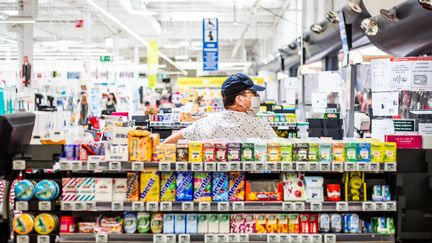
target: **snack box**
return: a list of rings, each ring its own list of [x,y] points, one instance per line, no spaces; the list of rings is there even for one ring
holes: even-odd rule
[[[140,183],[140,200],[146,202],[159,202],[160,200],[160,178],[158,172],[141,172]]]
[[[189,234],[196,234],[198,230],[198,218],[197,214],[188,214],[190,213],[186,214],[186,233]]]
[[[256,217],[256,232],[260,234],[260,233],[263,234],[267,233],[267,215],[265,214],[257,214]]]
[[[224,201],[228,201],[229,183],[229,174],[225,172],[214,172],[213,174],[212,189],[212,201],[217,202]]]
[[[387,142],[385,143],[384,144],[384,149],[383,162],[397,162],[397,147],[399,146],[397,143],[393,142]]]
[[[332,160],[332,145],[330,143],[326,143],[324,142],[319,144],[319,160],[322,162],[331,162]]]
[[[189,162],[202,162],[203,157],[202,152],[203,148],[203,144],[200,142],[190,142],[189,145],[189,149],[188,153],[189,157]]]
[[[163,201],[175,201],[176,199],[176,178],[177,176],[175,172],[161,172],[161,181],[160,200]]]
[[[384,143],[382,142],[371,142],[370,146],[371,162],[383,162],[384,156]]]
[[[281,161],[286,162],[291,162],[293,159],[292,148],[292,144],[288,142],[284,141],[280,143],[281,157]]]
[[[228,161],[241,161],[241,143],[228,143],[227,146],[227,155]]]
[[[176,144],[164,144],[163,149],[164,154],[163,159],[162,159],[159,161],[166,162],[175,162],[176,160]]]
[[[164,214],[163,217],[163,233],[166,234],[173,234],[176,232],[174,231],[175,225],[175,218],[174,214]]]
[[[176,201],[191,201],[193,200],[194,186],[194,181],[193,172],[177,172],[176,189]]]
[[[246,181],[246,201],[282,201],[283,186],[282,182],[276,181],[255,181],[250,180]]]
[[[197,202],[211,202],[212,200],[212,174],[208,172],[195,172],[194,175],[194,201]]]
[[[255,214],[251,213],[249,214],[244,214],[244,218],[245,224],[244,229],[245,227],[245,233],[256,233],[256,219]]]
[[[277,215],[275,214],[267,214],[266,227],[267,233],[277,233],[278,228],[277,219]]]
[[[189,151],[189,143],[185,141],[179,141],[177,145],[176,152],[176,161],[179,162],[188,162],[189,160],[189,155],[188,157]]]
[[[215,144],[205,142],[207,143],[203,143],[203,161],[208,162],[212,162],[216,161],[216,151]]]
[[[345,143],[345,149],[346,161],[351,162],[357,162],[358,160],[358,145],[359,144],[351,142],[353,143]]]
[[[93,201],[95,200],[95,196],[96,182],[95,178],[91,177],[85,177],[81,182],[81,183],[77,185],[77,192],[78,196],[77,201]]]
[[[288,215],[286,214],[278,214],[277,217],[277,227],[278,225],[277,233],[288,233]]]
[[[257,142],[255,143],[254,144],[254,159],[259,162],[263,162],[267,161],[267,144],[266,144],[263,142]]]
[[[219,215],[217,214],[209,214],[208,217],[208,233],[219,233]]]
[[[186,233],[186,215],[184,214],[175,214],[175,227],[174,227],[176,235],[177,234],[182,234]]]
[[[268,156],[267,154],[268,161],[277,162],[281,161],[281,150],[280,143],[276,142],[270,142],[272,143],[268,143],[267,146]]]
[[[243,213],[239,213],[237,214],[231,214],[231,219],[230,223],[231,233],[245,233],[245,220],[244,215]]]
[[[296,161],[308,161],[308,154],[309,144],[307,143],[294,143],[293,146],[293,160]]]
[[[371,144],[369,143],[359,143],[358,146],[358,161],[365,162],[370,162],[371,160]]]
[[[319,233],[319,229],[318,214],[310,214],[309,217],[309,231],[308,233],[314,234]]]
[[[152,157],[153,147],[152,149],[153,145],[151,138],[151,133],[147,131],[139,130],[133,130],[128,133],[128,140],[129,156],[129,160],[134,161],[151,161]]]
[[[309,233],[309,223],[310,215],[308,214],[300,214],[299,217],[299,233],[305,234]]]
[[[229,191],[228,193],[229,201],[244,201],[245,199],[245,173],[243,172],[229,172]]]
[[[228,144],[219,142],[215,144],[216,152],[216,161],[221,162],[226,162],[227,160],[227,145]]]

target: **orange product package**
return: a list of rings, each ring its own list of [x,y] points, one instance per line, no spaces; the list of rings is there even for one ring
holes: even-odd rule
[[[267,233],[267,218],[266,214],[257,214],[256,217],[256,233]]]
[[[266,225],[267,233],[277,233],[278,228],[277,219],[277,215],[275,214],[268,214],[267,216]]]
[[[286,214],[278,214],[277,217],[277,224],[278,228],[277,233],[288,233],[288,215]]]
[[[129,160],[134,161],[151,161],[152,157],[152,148],[151,133],[147,131],[137,130],[133,130],[135,131],[130,131],[128,134],[128,142]]]
[[[243,172],[229,172],[229,191],[228,193],[229,201],[244,201],[245,199],[245,173]]]

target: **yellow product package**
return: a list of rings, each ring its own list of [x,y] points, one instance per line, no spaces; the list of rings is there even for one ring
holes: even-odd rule
[[[156,172],[143,172],[141,173],[140,182],[140,201],[149,202],[159,202],[160,200],[160,178],[158,173]]]
[[[129,136],[128,141],[129,159],[132,161],[151,161],[152,155],[152,151],[151,134],[147,131],[135,130],[129,132],[128,135]]]
[[[397,160],[397,144],[394,142],[385,142],[383,148],[384,146],[383,153],[383,162],[396,162]]]
[[[373,141],[372,143],[371,141],[371,162],[383,162],[384,153],[384,143],[382,142],[377,142]]]
[[[203,146],[202,142],[190,142],[189,145],[189,162],[200,162],[204,161],[202,159],[203,156],[202,155]]]
[[[176,160],[176,144],[164,144],[164,159],[160,161],[167,162],[175,162]]]

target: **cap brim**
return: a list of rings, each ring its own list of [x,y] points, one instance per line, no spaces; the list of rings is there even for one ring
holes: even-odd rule
[[[253,85],[253,86],[249,88],[249,89],[259,92],[260,91],[264,91],[265,89],[265,87],[257,85]]]

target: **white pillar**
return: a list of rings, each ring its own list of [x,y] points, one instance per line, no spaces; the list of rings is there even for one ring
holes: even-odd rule
[[[33,65],[33,23],[21,23],[13,26],[12,25],[12,29],[15,29],[17,33],[18,55],[17,64],[18,62],[18,70],[22,71],[22,66],[24,62],[24,58],[27,57],[29,63],[32,67],[32,71],[34,70]],[[18,13],[19,16],[28,17],[36,20],[37,16],[37,0],[23,0],[23,8]]]

